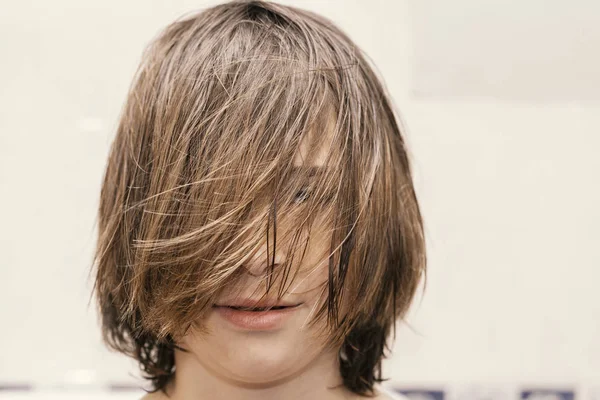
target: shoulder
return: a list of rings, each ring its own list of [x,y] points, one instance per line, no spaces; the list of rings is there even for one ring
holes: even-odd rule
[[[379,396],[377,396],[377,399],[386,400],[410,400],[405,396],[395,391],[391,388],[385,386],[379,385],[377,385],[376,388],[379,393]]]

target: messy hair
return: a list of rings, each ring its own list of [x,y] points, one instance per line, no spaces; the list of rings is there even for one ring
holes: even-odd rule
[[[282,297],[294,279],[316,216],[324,216],[331,236],[327,257],[328,279],[322,290],[322,306],[314,313],[312,322],[326,320],[328,344],[339,350],[340,370],[344,385],[353,392],[367,396],[373,393],[373,384],[382,380],[381,364],[394,323],[404,317],[425,271],[426,261],[422,219],[414,189],[407,151],[399,122],[384,87],[360,49],[328,19],[304,10],[263,1],[232,1],[183,17],[166,27],[147,47],[123,108],[110,151],[100,195],[94,288],[105,342],[112,348],[136,359],[155,391],[163,390],[175,375],[174,354],[178,341],[190,328],[199,326],[224,288],[235,283],[251,255],[267,240],[266,292]],[[280,243],[290,243],[293,250],[282,265],[275,266],[272,255]],[[311,162],[327,136],[330,144],[325,162],[316,169]],[[308,143],[307,156],[299,167],[292,162],[302,143]],[[292,230],[282,237],[276,235],[276,223],[291,221]],[[298,203],[298,192],[311,194]]]

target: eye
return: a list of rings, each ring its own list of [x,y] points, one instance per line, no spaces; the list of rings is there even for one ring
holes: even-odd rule
[[[310,195],[310,193],[307,187],[304,187],[297,192],[294,201],[296,203],[303,203]]]

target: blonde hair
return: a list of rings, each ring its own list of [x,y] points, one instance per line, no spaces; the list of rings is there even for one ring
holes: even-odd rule
[[[382,84],[359,49],[333,23],[314,13],[273,3],[258,1],[235,1],[215,6],[170,24],[147,48],[126,100],[108,160],[100,198],[94,284],[105,343],[137,360],[155,390],[163,390],[173,376],[175,342],[193,326],[200,324],[223,288],[234,284],[250,255],[261,245],[266,232],[268,245],[289,241],[291,249],[300,249],[317,215],[324,215],[332,232],[328,261],[329,279],[322,291],[326,299],[312,322],[326,318],[328,345],[339,347],[341,375],[347,388],[364,396],[372,392],[374,382],[381,380],[381,361],[393,323],[405,315],[425,270],[426,262],[422,220],[413,185],[407,152],[397,119]],[[294,255],[276,269],[269,254],[270,267],[265,275],[268,291],[277,283],[280,297],[295,278]],[[325,165],[310,168],[310,157],[322,146],[325,135],[331,138]],[[277,220],[294,221],[290,238],[273,238]],[[308,137],[308,158],[300,168],[291,162]],[[308,187],[310,195],[299,207],[295,196]]]

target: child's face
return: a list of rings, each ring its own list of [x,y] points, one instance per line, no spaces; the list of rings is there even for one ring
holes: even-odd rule
[[[326,322],[324,318],[316,324],[309,324],[314,314],[324,302],[328,278],[328,257],[331,233],[323,217],[317,217],[311,229],[306,252],[295,279],[281,299],[277,300],[276,289],[268,292],[274,294],[265,296],[267,303],[288,306],[284,309],[261,312],[236,310],[227,306],[239,306],[249,301],[257,301],[264,293],[264,273],[267,265],[266,240],[248,264],[240,283],[233,289],[224,291],[202,324],[207,330],[207,334],[191,330],[179,343],[191,352],[177,357],[186,357],[186,362],[197,362],[212,373],[227,379],[249,384],[267,383],[290,377],[298,373],[321,354],[327,338],[323,336]],[[320,150],[309,164],[322,167],[330,145],[330,140],[325,140]],[[290,237],[286,233],[293,229],[283,216],[278,216],[276,238]],[[275,263],[283,263],[291,252],[278,238],[275,255]],[[302,141],[300,151],[294,161],[295,165],[305,164],[307,146]],[[273,253],[271,243],[269,253]]]

